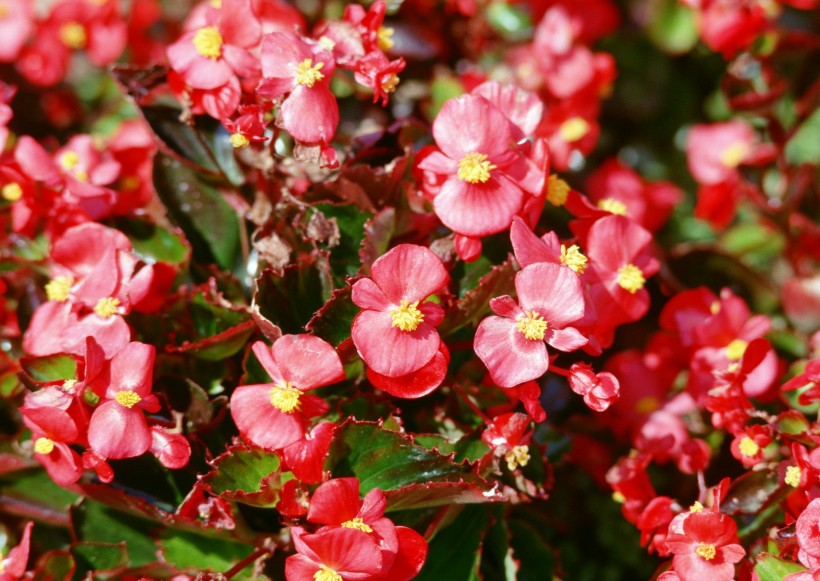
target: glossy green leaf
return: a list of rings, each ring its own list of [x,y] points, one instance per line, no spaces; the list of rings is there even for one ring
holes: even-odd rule
[[[351,300],[351,287],[347,286],[333,292],[330,299],[309,321],[306,328],[314,334],[335,346],[350,337],[351,327],[354,319],[360,310]]]
[[[132,244],[134,252],[142,259],[148,263],[161,262],[172,264],[179,264],[184,262],[189,258],[190,248],[181,234],[164,228],[153,223],[146,219],[133,217],[134,218],[120,218],[114,221],[114,226],[128,236]]]
[[[75,378],[77,371],[77,362],[72,356],[60,354],[41,357],[21,358],[20,362],[24,370],[34,381],[43,383],[50,382],[63,381]]]
[[[273,506],[278,502],[281,485],[293,476],[289,473],[280,473],[280,459],[275,453],[241,446],[231,448],[210,463],[214,469],[203,478],[202,482],[210,488],[211,492],[224,498],[258,506]]]
[[[663,50],[673,54],[680,54],[688,51],[696,44],[698,37],[698,31],[695,13],[693,9],[675,0],[663,0],[650,9],[654,12],[652,21],[649,25],[648,34],[650,40]]]
[[[451,581],[477,581],[479,564],[481,557],[481,545],[489,520],[488,509],[482,506],[467,506],[462,509],[460,513],[450,525],[437,533],[429,544],[428,553],[424,566],[414,581],[440,581],[444,579]]]
[[[24,386],[20,380],[16,371],[13,370],[0,374],[0,398],[8,399],[17,396],[24,390]]]
[[[803,164],[820,165],[820,123],[820,109],[816,109],[807,120],[803,122],[786,144],[785,151],[785,157],[790,164],[799,165]]]
[[[75,570],[76,566],[73,557],[69,551],[61,550],[53,550],[44,554],[38,559],[36,568],[34,571],[34,581],[65,581],[71,578]]]
[[[511,519],[508,526],[511,534],[511,542],[514,558],[519,566],[516,577],[517,581],[539,581],[552,578],[555,560],[551,547],[545,542],[538,530],[528,523],[519,520]]]
[[[76,562],[78,571],[81,573],[91,571],[109,571],[123,568],[128,565],[128,554],[124,543],[88,542],[79,542],[74,545],[71,550]]]
[[[45,471],[38,467],[37,469],[18,471],[3,475],[0,479],[0,496],[7,502],[15,506],[16,513],[32,519],[39,520],[57,526],[64,526],[68,525],[67,508],[79,497],[54,483]]]
[[[446,309],[447,314],[439,328],[439,332],[443,337],[477,320],[490,312],[488,304],[490,299],[502,295],[515,293],[513,284],[515,269],[512,258],[508,258],[505,262],[492,268],[489,272],[480,278],[476,287],[466,292],[463,297],[455,301],[450,308]]]
[[[253,551],[253,546],[220,538],[215,538],[198,535],[192,532],[176,530],[167,530],[160,537],[159,544],[166,562],[195,575],[202,570],[218,573],[225,573]],[[249,578],[253,568],[253,562],[243,569],[244,573],[240,572],[234,579],[242,579]]]
[[[790,561],[787,561],[768,553],[762,553],[757,556],[754,569],[761,581],[780,581],[790,574],[806,570],[801,564]]]
[[[215,262],[222,268],[228,270],[232,269],[237,258],[240,246],[240,237],[239,219],[236,212],[226,201],[217,189],[203,180],[201,174],[168,156],[158,154],[154,163],[154,184],[160,198],[167,208],[170,218],[181,228],[192,245],[194,259],[199,262]]]
[[[156,561],[156,546],[154,545],[152,532],[156,527],[156,523],[145,519],[121,512],[89,499],[85,498],[82,502],[71,509],[72,528],[78,540],[83,541],[102,543],[109,543],[112,539],[112,535],[116,535],[116,540],[125,544],[129,566],[134,567],[142,566]]]
[[[488,22],[493,28],[497,32],[505,39],[511,41],[519,41],[524,40],[531,36],[532,32],[532,23],[526,11],[518,6],[502,2],[494,2],[488,6],[486,14]]]

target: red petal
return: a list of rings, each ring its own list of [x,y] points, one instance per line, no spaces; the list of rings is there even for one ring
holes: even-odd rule
[[[320,338],[310,335],[284,335],[273,344],[272,351],[273,358],[278,365],[284,379],[303,391],[330,384],[341,380],[345,378],[344,370],[338,355],[332,346]]]
[[[141,342],[131,342],[120,350],[111,361],[110,384],[106,392],[106,398],[113,399],[119,391],[131,390],[143,397],[151,393],[153,369],[155,358],[155,347]]]
[[[234,392],[231,398],[231,414],[243,438],[254,444],[267,449],[279,449],[296,442],[303,437],[305,433],[301,413],[288,414],[281,411],[270,403],[269,392],[271,385],[252,385],[238,387]]]
[[[380,374],[395,378],[415,372],[431,361],[438,350],[441,340],[435,328],[423,322],[413,331],[404,331],[392,326],[392,316],[387,312],[382,311],[364,310],[354,320],[351,332],[353,341],[360,355],[367,365]]]
[[[526,267],[515,275],[515,285],[520,305],[523,311],[537,310],[549,324],[551,329],[561,329],[581,319],[584,313],[584,301],[580,279],[572,270],[553,263],[541,262]]]
[[[488,369],[494,382],[501,387],[511,387],[538,378],[547,371],[549,364],[546,346],[543,341],[527,340],[522,333],[518,331],[513,320],[492,316],[481,321],[475,336],[474,347],[476,353]]]
[[[403,299],[411,302],[422,301],[445,286],[449,280],[449,276],[440,258],[427,248],[417,245],[403,244],[393,248],[374,262],[371,268],[371,277],[391,303],[399,304]]]
[[[357,517],[362,506],[362,501],[359,495],[359,480],[355,478],[336,478],[320,485],[316,490],[310,501],[310,507],[307,518],[311,522],[327,525],[340,525]]]
[[[450,176],[444,183],[434,201],[436,213],[446,226],[459,234],[476,237],[484,236],[502,231],[509,227],[514,216],[521,210],[525,193],[505,175],[498,170],[493,170],[487,182],[474,184],[463,181],[456,176]]]
[[[151,447],[152,438],[143,413],[139,408],[126,408],[114,400],[103,402],[94,412],[89,423],[88,440],[91,448],[98,454],[109,459],[119,459],[135,457],[141,455]]]

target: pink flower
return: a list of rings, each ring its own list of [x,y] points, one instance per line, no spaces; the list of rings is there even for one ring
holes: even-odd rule
[[[9,551],[8,556],[4,558],[0,553],[0,578],[3,581],[15,581],[24,577],[26,573],[26,566],[29,556],[31,532],[33,527],[34,522],[28,522],[25,527],[22,537],[17,545]]]
[[[406,244],[397,246],[375,261],[371,268],[371,278],[364,278],[353,284],[352,301],[363,309],[354,320],[351,332],[352,339],[364,362],[378,374],[395,378],[413,373],[430,363],[439,351],[441,340],[435,328],[443,320],[444,310],[437,304],[425,301],[448,284],[449,276],[440,259],[428,249],[420,246]]]
[[[259,66],[258,60],[247,51],[258,45],[261,35],[261,26],[250,8],[250,0],[223,0],[221,9],[206,10],[203,14],[202,26],[187,32],[176,42],[168,47],[167,54],[171,67],[182,75],[186,83],[196,89],[215,89],[226,84],[237,75],[241,77],[254,77],[258,74]]]
[[[262,98],[275,99],[287,95],[280,106],[278,123],[298,141],[307,144],[327,144],[332,140],[339,120],[338,104],[329,87],[335,68],[333,55],[317,44],[312,44],[292,33],[274,32],[264,36],[262,43],[262,79],[256,91]]]
[[[601,372],[596,374],[588,364],[576,363],[570,368],[569,383],[572,390],[579,395],[583,396],[584,401],[589,408],[599,412],[606,410],[610,405],[618,399],[620,391],[620,386],[617,378],[609,372]]]
[[[347,581],[354,581],[371,579],[382,571],[382,552],[377,544],[366,532],[353,528],[340,527],[324,528],[314,534],[310,534],[300,527],[291,527],[291,533],[297,554],[286,558],[285,573],[287,581],[315,581],[322,578]]]
[[[674,569],[682,581],[701,581],[707,579],[711,581],[730,581],[734,579],[735,569],[734,564],[741,560],[745,554],[743,547],[738,544],[737,525],[729,516],[720,513],[703,511],[689,514],[682,523],[683,534],[670,534],[666,541],[670,551],[674,556],[673,563]]]
[[[89,445],[96,454],[108,459],[120,459],[138,456],[149,450],[152,445],[153,437],[142,410],[153,413],[159,411],[160,405],[155,395],[151,394],[155,349],[152,345],[136,342],[131,342],[120,350],[111,361],[109,382],[102,396],[104,400],[95,410],[89,423],[88,436]]]
[[[306,435],[306,420],[324,413],[328,405],[319,397],[304,392],[339,381],[345,377],[340,359],[331,345],[319,338],[311,335],[285,335],[276,341],[270,349],[260,341],[255,342],[252,348],[259,361],[272,379],[271,383],[240,386],[234,392],[231,398],[231,414],[243,438],[256,445],[269,449],[281,449],[297,442]]]
[[[14,62],[34,28],[34,4],[29,0],[5,0],[2,5],[3,15],[0,19],[0,37],[3,41],[0,45],[0,62]]]
[[[481,322],[477,330],[474,343],[475,352],[487,367],[494,382],[501,387],[511,387],[539,377],[549,368],[549,357],[546,344],[563,351],[572,351],[586,344],[587,340],[572,324],[577,322],[584,316],[584,300],[579,277],[571,270],[552,263],[543,262],[530,265],[515,275],[515,285],[518,303],[509,296],[496,297],[490,301],[490,306],[498,316],[489,316]]]
[[[749,124],[739,119],[722,123],[694,125],[690,130],[686,142],[686,150],[688,167],[695,180],[702,185],[713,185],[728,181],[736,181],[738,166],[752,154],[756,139],[755,133]]]

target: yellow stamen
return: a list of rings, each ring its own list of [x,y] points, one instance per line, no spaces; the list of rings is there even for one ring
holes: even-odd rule
[[[589,123],[582,117],[573,117],[563,122],[559,129],[559,135],[564,141],[569,143],[577,141],[581,139],[588,134],[590,127]]]
[[[222,7],[222,0],[210,0],[210,4],[215,8],[217,9],[221,9]]]
[[[714,559],[716,555],[716,548],[714,544],[704,543],[699,543],[697,548],[695,552],[700,557],[708,561]]]
[[[760,446],[752,439],[748,437],[744,437],[739,443],[738,447],[741,454],[747,457],[752,457],[758,454],[760,450]]]
[[[660,402],[656,397],[650,396],[645,396],[639,400],[636,404],[635,408],[639,413],[644,414],[648,414],[657,410],[660,406]]]
[[[578,274],[582,274],[586,269],[588,265],[588,259],[580,250],[578,246],[574,244],[568,248],[562,244],[561,249],[560,261]]]
[[[732,168],[737,167],[748,154],[748,146],[743,142],[736,142],[725,149],[722,153],[720,159],[722,164],[727,167]]]
[[[106,297],[98,300],[98,301],[94,308],[94,312],[99,316],[103,318],[107,318],[118,313],[118,307],[121,303],[118,299],[110,297]]]
[[[726,351],[726,357],[731,361],[739,361],[743,356],[748,345],[748,343],[741,339],[735,339],[728,344],[725,349]]]
[[[198,54],[209,59],[216,60],[222,56],[222,51],[223,39],[218,29],[212,26],[209,26],[198,29],[192,41]]]
[[[114,398],[118,403],[127,408],[131,408],[142,400],[141,396],[132,390],[124,390],[116,393],[115,398]]]
[[[240,148],[248,146],[250,142],[248,138],[240,133],[233,133],[229,139],[230,142],[234,148]]]
[[[691,507],[689,509],[691,513],[699,513],[703,512],[704,508],[702,504],[698,501],[695,501]]]
[[[392,319],[391,327],[398,327],[401,331],[408,332],[415,331],[424,319],[424,315],[418,308],[419,300],[409,304],[408,300],[403,299],[398,307],[392,307],[389,312]]]
[[[271,388],[269,393],[270,397],[270,403],[276,408],[285,413],[290,413],[300,410],[301,403],[300,399],[302,392],[287,381],[282,381]]]
[[[78,165],[79,161],[79,156],[76,152],[72,151],[65,151],[59,158],[58,162],[61,167],[66,171],[71,171]]]
[[[61,26],[58,32],[58,36],[61,42],[67,47],[73,50],[81,49],[85,47],[87,42],[87,36],[86,31],[82,24],[75,22],[67,22]]]
[[[481,183],[485,183],[490,179],[491,171],[497,167],[488,161],[488,156],[484,154],[475,152],[467,154],[460,160],[457,173],[458,178],[465,182],[473,184]]]
[[[548,179],[547,201],[551,203],[554,206],[559,207],[564,205],[567,199],[570,188],[566,181],[560,178],[555,174],[551,174]]]
[[[53,451],[54,447],[54,442],[50,439],[43,437],[36,439],[34,446],[34,452],[38,454],[49,454]]]
[[[336,44],[333,40],[326,36],[322,36],[318,41],[321,48],[329,52],[333,51],[336,45]]]
[[[789,466],[786,470],[786,474],[784,480],[786,484],[795,488],[799,487],[801,482],[802,477],[802,473],[801,469],[797,466]]]
[[[70,290],[74,282],[71,276],[58,276],[45,285],[45,290],[48,300],[58,302],[62,302],[67,300],[69,296]]]
[[[308,58],[299,63],[296,70],[295,81],[297,84],[311,88],[315,85],[315,83],[324,79],[324,74],[319,71],[324,67],[324,62],[319,62],[314,65],[312,59]]]
[[[75,386],[78,382],[76,379],[69,379],[64,381],[63,385],[61,386],[61,390],[65,392],[72,392]]]
[[[16,182],[12,182],[4,185],[0,191],[0,195],[6,200],[12,202],[16,202],[22,197],[23,193],[22,187]]]
[[[121,189],[127,191],[131,191],[136,190],[140,184],[140,180],[137,176],[131,175],[124,177],[121,181]]]
[[[377,38],[378,46],[382,51],[386,51],[392,48],[394,44],[392,37],[394,33],[394,29],[391,27],[387,27],[381,26],[377,33]]]
[[[345,522],[340,526],[347,528],[355,529],[367,533],[372,533],[372,528],[364,522],[362,518],[357,517],[351,520]]]
[[[4,4],[0,4],[0,20],[1,20],[7,16],[10,12],[10,8]],[[2,552],[0,552],[0,562],[2,559]],[[0,569],[0,572],[2,572],[2,569]],[[2,565],[1,561],[0,565]]]
[[[631,263],[623,266],[618,269],[618,274],[617,281],[620,287],[632,294],[643,288],[645,281],[642,271],[637,267]]]
[[[540,341],[544,340],[545,333],[548,326],[548,322],[544,320],[542,316],[535,311],[527,311],[524,316],[519,318],[516,322],[516,328],[529,340],[535,340]]]
[[[715,315],[719,313],[721,309],[721,304],[720,302],[716,300],[711,303],[710,308],[710,314]]]
[[[614,501],[619,504],[623,504],[626,500],[626,498],[621,492],[617,491],[615,491],[611,496],[613,500]]]
[[[324,565],[320,565],[319,570],[314,573],[313,577],[314,581],[343,581],[343,577],[331,569]]]
[[[515,446],[511,451],[506,454],[504,458],[507,463],[507,466],[510,471],[514,470],[519,466],[525,467],[530,459],[528,448],[528,446]]]
[[[381,85],[382,90],[386,93],[391,93],[395,92],[397,86],[400,80],[398,76],[392,73]]]
[[[597,202],[597,207],[605,211],[618,215],[625,216],[627,212],[627,206],[622,202],[613,198],[605,198]]]

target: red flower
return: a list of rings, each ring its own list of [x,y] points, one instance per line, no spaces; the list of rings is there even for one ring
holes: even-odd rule
[[[131,342],[120,350],[112,359],[110,365],[110,379],[102,397],[106,400],[96,408],[89,423],[88,434],[89,445],[96,454],[108,459],[120,459],[138,456],[149,450],[152,445],[153,437],[142,411],[157,412],[161,407],[155,395],[151,394],[155,347],[139,342]]]
[[[322,482],[324,474],[323,466],[337,425],[329,422],[322,422],[304,434],[303,438],[283,448],[281,452],[287,466],[302,483],[317,483]]]
[[[34,4],[29,0],[6,0],[3,4],[3,15],[0,19],[0,37],[3,41],[0,45],[0,62],[14,62],[28,38],[34,28]]]
[[[605,410],[619,398],[620,386],[617,378],[609,372],[601,372],[596,374],[588,364],[576,363],[570,368],[569,383],[573,391],[584,398],[586,405],[595,411],[601,412]]]
[[[754,131],[744,120],[734,120],[722,123],[694,125],[690,130],[686,142],[687,163],[690,171],[698,183],[705,185],[712,185],[729,181],[736,181],[737,167],[752,154],[756,138]]]
[[[820,499],[813,499],[799,516],[796,522],[795,530],[799,548],[798,556],[801,563],[813,569],[820,568]]]
[[[309,335],[285,335],[276,341],[270,349],[260,341],[255,342],[252,348],[259,361],[272,379],[271,383],[240,386],[234,392],[231,398],[231,414],[243,438],[258,446],[270,449],[280,449],[297,442],[305,436],[307,419],[323,414],[327,409],[327,404],[319,397],[304,392],[342,380],[345,376],[340,359],[331,345],[317,337]]]
[[[737,525],[729,516],[715,512],[704,511],[691,513],[682,521],[683,534],[671,534],[666,541],[670,551],[674,555],[673,566],[682,581],[702,581],[706,579],[713,581],[733,581],[735,571],[734,564],[741,560],[745,554],[743,547],[738,544]]]
[[[425,301],[448,284],[449,276],[438,256],[425,247],[405,244],[393,248],[374,262],[371,268],[371,278],[364,278],[353,284],[352,301],[363,309],[354,319],[351,334],[354,343],[364,362],[378,374],[394,378],[408,375],[429,364],[440,351],[441,340],[435,328],[443,320],[444,310],[437,304]]]
[[[501,387],[511,387],[542,376],[550,366],[546,344],[563,351],[572,351],[586,344],[587,340],[572,324],[580,320],[584,313],[584,301],[579,277],[569,269],[550,263],[534,263],[515,275],[515,282],[518,304],[509,296],[496,297],[490,301],[490,306],[497,315],[486,318],[480,324],[475,335],[474,350],[487,367],[494,382]]]
[[[81,441],[85,438],[74,419],[68,411],[55,407],[46,405],[38,406],[30,406],[27,397],[27,404],[20,409],[25,423],[32,431],[32,437],[34,456],[45,468],[49,475],[57,484],[66,485],[76,482],[82,476],[82,461],[78,453],[68,446]]]
[[[339,119],[339,112],[337,102],[329,87],[335,68],[334,56],[317,44],[312,44],[295,34],[275,32],[263,36],[261,57],[263,78],[256,90],[262,98],[277,99],[287,94],[280,106],[278,123],[298,141],[307,144],[327,144],[333,139]]]
[[[530,428],[530,418],[527,414],[515,413],[508,413],[497,417],[492,420],[482,434],[482,441],[492,448],[495,455],[504,458],[510,471],[514,470],[520,466],[526,466],[530,460],[529,447],[529,441],[532,435]]]
[[[318,533],[310,534],[300,527],[291,527],[291,533],[297,554],[287,558],[285,564],[285,574],[287,581],[314,581],[326,579],[330,581],[354,581],[371,579],[382,571],[382,553],[377,543],[365,532],[345,527],[321,529]]]
[[[202,20],[195,23],[199,25],[195,30],[189,30],[167,50],[168,59],[172,68],[181,74],[186,84],[194,88],[209,90],[224,86],[237,75],[241,77],[254,77],[258,74],[259,61],[247,51],[258,45],[261,35],[261,26],[250,8],[250,0],[223,0],[221,9],[212,9],[201,12]]]
[[[7,557],[3,558],[2,553],[0,553],[0,581],[15,581],[24,577],[26,572],[26,566],[29,556],[31,532],[34,522],[29,522],[26,525],[22,536],[18,544],[10,550]]]

